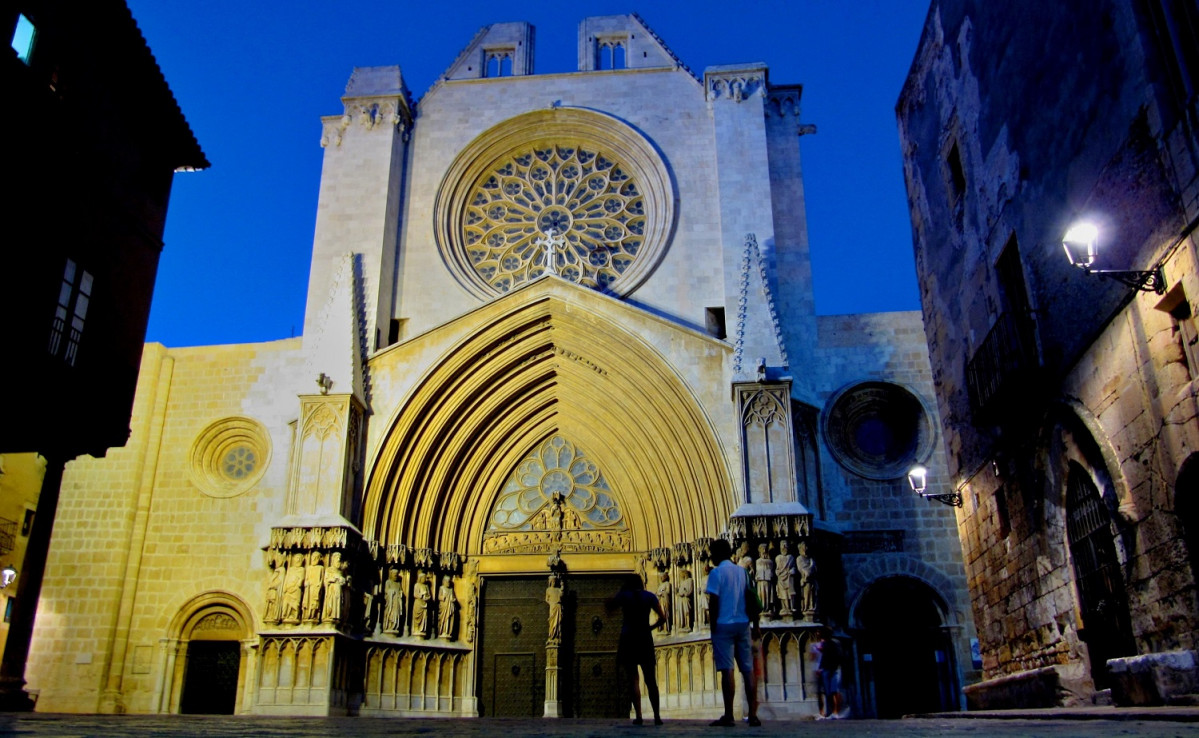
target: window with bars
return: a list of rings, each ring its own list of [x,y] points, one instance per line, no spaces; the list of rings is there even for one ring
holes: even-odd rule
[[[93,277],[88,271],[81,269],[73,260],[67,259],[52,323],[48,350],[51,355],[61,357],[67,365],[72,366],[76,364],[80,344],[93,288]]]
[[[1067,478],[1066,503],[1066,524],[1068,541],[1079,597],[1085,634],[1080,634],[1087,644],[1093,678],[1100,689],[1108,686],[1107,660],[1136,653],[1127,596],[1117,556],[1111,525],[1111,517],[1090,475],[1078,463],[1071,463]]]

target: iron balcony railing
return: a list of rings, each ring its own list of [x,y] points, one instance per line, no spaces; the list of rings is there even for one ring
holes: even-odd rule
[[[972,409],[977,413],[985,414],[997,408],[997,400],[1025,383],[1029,375],[1039,367],[1033,323],[1030,316],[1009,312],[1003,312],[967,364],[966,372],[969,397]]]

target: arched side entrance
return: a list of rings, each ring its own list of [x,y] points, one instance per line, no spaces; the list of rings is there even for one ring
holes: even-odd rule
[[[853,616],[863,708],[868,716],[887,719],[909,714],[955,710],[958,704],[958,688],[953,646],[945,615],[946,607],[940,596],[925,583],[912,577],[896,576],[877,580],[868,586],[854,610]]]
[[[1081,465],[1072,461],[1069,465],[1066,488],[1066,529],[1082,620],[1079,636],[1087,645],[1091,675],[1098,690],[1109,686],[1106,664],[1109,659],[1136,654],[1136,647],[1132,632],[1128,600],[1117,556],[1111,518],[1091,477]]]
[[[1199,583],[1199,453],[1193,453],[1184,461],[1175,483],[1174,509],[1179,523],[1181,527],[1193,576]]]
[[[242,712],[250,703],[250,687],[253,683],[254,664],[252,646],[256,643],[249,608],[240,598],[226,592],[209,592],[194,598],[183,606],[171,623],[168,638],[164,639],[163,658],[158,703],[158,712],[193,714],[234,714]]]

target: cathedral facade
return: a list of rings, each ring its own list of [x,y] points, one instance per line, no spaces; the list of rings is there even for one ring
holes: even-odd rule
[[[875,716],[958,707],[962,680],[973,673],[969,606],[953,507],[913,493],[905,475],[917,463],[930,469],[926,492],[951,502],[922,327],[917,312],[816,317],[811,284],[800,159],[800,85],[773,85],[761,63],[689,70],[639,16],[589,17],[580,24],[578,72],[533,75],[533,28],[524,22],[485,26],[419,101],[409,95],[398,67],[355,68],[337,114],[323,119],[324,160],[303,336],[270,343],[145,350],[128,446],[68,465],[27,674],[41,710],[415,716],[622,716],[629,710],[611,688],[618,623],[602,604],[634,572],[665,605],[669,622],[655,637],[665,715],[720,709],[703,594],[712,539],[729,538],[764,600],[762,716],[815,714],[817,705],[808,641],[826,625],[846,647],[845,684],[858,713]]]

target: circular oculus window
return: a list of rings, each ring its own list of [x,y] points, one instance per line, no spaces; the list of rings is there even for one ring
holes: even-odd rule
[[[825,435],[834,458],[847,469],[866,478],[884,480],[901,477],[915,464],[925,461],[931,453],[935,433],[929,414],[918,397],[900,385],[875,381],[855,384],[838,392],[828,404],[823,423]]]
[[[245,417],[232,417],[213,422],[198,435],[191,447],[189,468],[191,479],[202,492],[210,497],[227,498],[242,494],[254,486],[265,473],[270,454],[269,435],[260,423]]]
[[[664,162],[645,138],[621,121],[598,113],[571,109],[555,109],[527,114],[498,125],[473,141],[455,160],[443,180],[435,205],[435,232],[444,259],[463,285],[481,298],[504,293],[549,273],[594,289],[627,294],[649,275],[664,251],[674,219],[674,195]]]

